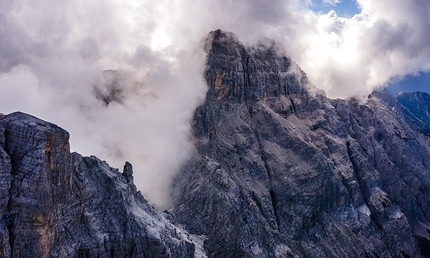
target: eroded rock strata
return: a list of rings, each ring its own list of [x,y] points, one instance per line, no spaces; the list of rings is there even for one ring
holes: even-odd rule
[[[427,137],[404,122],[404,115],[398,102],[386,91],[372,93],[364,104],[354,100],[329,99],[310,85],[304,73],[289,58],[284,56],[280,47],[267,40],[255,46],[245,46],[232,34],[218,30],[211,33],[207,41],[208,60],[205,76],[209,89],[204,103],[194,113],[193,128],[199,154],[187,164],[177,179],[175,191],[178,196],[173,214],[191,233],[208,236],[204,247],[210,257],[425,257],[429,255],[430,205],[430,148]]]
[[[210,33],[206,40],[207,66],[204,76],[209,87],[205,102],[196,110],[192,124],[197,153],[184,167],[176,179],[173,188],[175,203],[171,212],[161,213],[150,206],[134,185],[132,166],[126,162],[122,173],[95,157],[85,157],[69,151],[69,134],[57,126],[20,112],[0,116],[0,252],[2,257],[206,257],[349,257],[428,257],[430,253],[430,138],[422,129],[425,118],[409,113],[386,91],[372,93],[365,101],[330,99],[311,85],[306,76],[275,42],[266,39],[253,46],[244,46],[235,35],[218,30]]]
[[[2,257],[191,257],[195,252],[192,236],[171,223],[159,212],[152,208],[137,190],[133,182],[132,164],[126,163],[122,173],[95,157],[85,157],[69,151],[69,134],[57,126],[26,114],[17,112],[0,118],[0,207],[2,211],[0,249]]]

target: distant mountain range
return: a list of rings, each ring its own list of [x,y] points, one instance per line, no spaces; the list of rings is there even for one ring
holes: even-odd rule
[[[58,126],[20,112],[0,116],[0,234],[0,252],[3,257],[430,257],[430,176],[429,95],[424,93],[401,93],[393,97],[388,91],[372,92],[366,101],[330,99],[309,83],[305,73],[288,57],[284,56],[276,42],[268,40],[253,46],[244,46],[233,33],[216,30],[206,37],[207,66],[204,76],[209,87],[205,102],[195,110],[192,126],[197,153],[186,163],[172,185],[173,208],[162,212],[150,206],[134,185],[132,166],[126,162],[122,173],[95,157],[85,157],[69,151],[69,134]]]
[[[405,92],[401,92],[395,95],[396,100],[403,106],[403,111],[406,115],[410,126],[419,130],[430,137],[430,94],[423,92],[415,92],[411,93]]]

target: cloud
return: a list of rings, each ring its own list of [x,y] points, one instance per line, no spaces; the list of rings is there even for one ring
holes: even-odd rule
[[[329,96],[336,97],[345,97],[366,95],[372,90],[387,83],[395,77],[401,77],[424,68],[424,64],[430,59],[430,42],[429,3],[425,1],[389,1],[381,1],[377,3],[373,1],[362,0],[357,2],[361,8],[361,13],[349,19],[339,17],[333,12],[326,15],[318,16],[310,15],[309,20],[318,24],[315,35],[309,34],[305,39],[311,41],[320,41],[320,43],[304,48],[305,56],[299,57],[301,65],[310,76],[311,80],[328,92]],[[311,60],[316,58],[320,62],[315,62]]]
[[[200,46],[201,40],[208,32],[219,28],[237,34],[240,40],[253,44],[261,37],[271,38],[284,44],[286,52],[298,63],[316,86],[325,90],[329,97],[341,97],[364,96],[393,79],[428,69],[430,57],[430,34],[429,2],[424,0],[383,0],[379,1],[357,0],[361,12],[350,18],[339,17],[334,11],[326,14],[318,14],[307,9],[313,2],[309,0],[270,1],[242,0],[177,1],[121,0],[104,1],[40,0],[5,0],[0,2],[0,112],[7,113],[20,110],[54,122],[71,132],[71,148],[86,155],[94,154],[120,169],[126,159],[134,165],[136,183],[149,200],[161,207],[167,207],[169,202],[168,192],[169,184],[180,166],[193,152],[189,122],[195,109],[204,98],[206,87],[202,77],[205,58]]]
[[[323,0],[323,3],[326,4],[334,6],[342,1],[340,0]]]
[[[121,169],[126,159],[134,164],[136,184],[151,202],[162,207],[168,205],[168,188],[174,174],[194,150],[190,141],[191,133],[189,122],[193,111],[203,99],[206,88],[202,76],[204,67],[205,55],[199,46],[202,36],[191,39],[181,36],[176,46],[165,45],[159,35],[169,30],[169,17],[164,15],[161,8],[148,3],[115,1],[93,1],[89,2],[36,0],[38,1],[4,1],[0,14],[0,100],[1,112],[8,113],[19,110],[32,114],[60,125],[71,133],[71,148],[85,155],[94,154]]]

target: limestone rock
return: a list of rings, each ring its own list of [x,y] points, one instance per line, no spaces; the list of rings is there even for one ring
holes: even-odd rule
[[[281,46],[267,40],[254,46],[245,46],[232,34],[218,30],[210,33],[206,45],[208,56],[205,77],[209,87],[205,102],[196,110],[192,124],[198,153],[183,169],[175,184],[176,203],[173,212],[180,223],[184,224],[189,232],[208,237],[203,246],[210,257],[427,257],[430,243],[427,231],[430,227],[430,148],[424,135],[411,129],[405,121],[402,112],[396,112],[400,106],[388,92],[373,92],[364,105],[356,100],[331,100],[311,85],[304,74],[292,60],[284,55]]]
[[[11,176],[12,167],[9,155],[4,151],[5,143],[5,139],[4,135],[5,129],[0,122],[0,213],[2,217],[3,217],[8,205],[9,199],[9,193],[10,187],[12,180],[12,174]],[[0,252],[3,256],[8,257],[12,254],[10,253],[9,232],[5,222],[2,218],[0,221]],[[0,113],[0,119],[4,116]]]
[[[4,215],[0,223],[0,250],[2,257],[190,257],[195,253],[194,237],[170,222],[159,212],[150,206],[133,184],[132,166],[127,162],[122,173],[95,157],[85,157],[69,151],[69,133],[55,125],[25,114],[17,112],[0,118],[0,133],[2,141],[0,152],[0,178],[1,182],[0,193],[0,208]]]
[[[175,202],[173,210],[161,212],[150,206],[134,185],[132,165],[126,161],[122,173],[95,157],[84,157],[69,150],[69,134],[58,126],[19,112],[0,116],[0,253],[2,257],[333,257],[430,257],[430,138],[422,129],[424,118],[409,111],[386,91],[371,93],[365,101],[329,99],[309,82],[304,72],[290,59],[276,42],[266,39],[253,46],[244,46],[234,34],[218,30],[210,33],[205,42],[205,49],[208,53],[207,68],[204,75],[209,87],[205,101],[195,112],[192,125],[197,154],[185,164],[173,187]]]

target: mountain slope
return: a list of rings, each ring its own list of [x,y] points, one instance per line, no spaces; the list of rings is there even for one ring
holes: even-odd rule
[[[95,157],[85,157],[69,151],[69,134],[58,126],[19,112],[0,116],[0,253],[2,257],[207,257],[330,257],[430,257],[430,137],[422,133],[419,126],[409,112],[386,91],[371,93],[365,103],[354,100],[331,100],[309,83],[304,72],[293,62],[275,42],[266,39],[254,46],[244,46],[234,34],[218,30],[210,33],[206,40],[207,68],[204,75],[209,87],[205,101],[195,112],[192,125],[197,153],[183,168],[173,187],[175,205],[169,213],[161,213],[149,205],[134,185],[131,164],[126,163],[122,173]]]
[[[193,242],[197,242],[198,238],[189,234],[171,223],[159,212],[152,208],[137,190],[133,182],[132,169],[130,163],[125,164],[123,173],[108,166],[106,162],[100,160],[95,157],[83,157],[76,153],[69,153],[69,134],[57,126],[29,115],[17,112],[6,116],[0,114],[0,208],[2,215],[0,222],[0,257],[190,257],[197,251]]]
[[[205,77],[209,87],[205,102],[195,112],[193,127],[198,153],[184,168],[175,185],[176,202],[174,212],[177,220],[193,233],[207,235],[204,247],[210,257],[419,257],[428,255],[430,220],[430,183],[429,179],[430,151],[427,137],[412,129],[405,123],[401,107],[388,92],[376,92],[370,95],[365,105],[355,100],[331,100],[308,84],[305,74],[288,58],[283,55],[282,49],[273,42],[267,40],[255,46],[246,47],[238,41],[235,35],[218,30],[211,33],[207,40],[208,61]]]
[[[403,110],[407,117],[407,120],[412,128],[416,128],[425,134],[430,136],[430,94],[423,92],[417,92],[409,93],[405,92],[401,92],[395,95],[396,100],[403,106]]]

